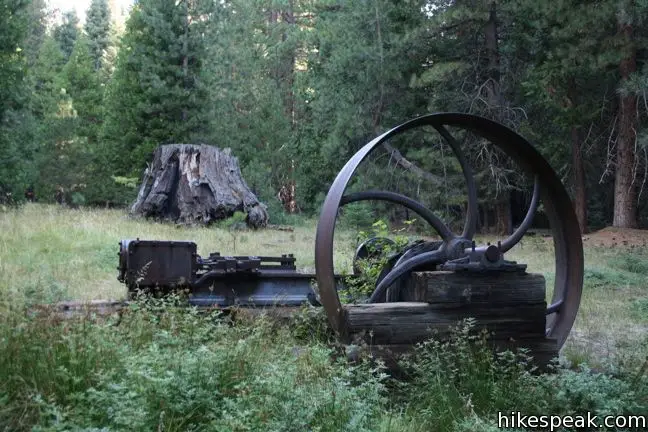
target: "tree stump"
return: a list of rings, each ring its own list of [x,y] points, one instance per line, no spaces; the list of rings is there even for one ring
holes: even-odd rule
[[[252,228],[266,227],[268,220],[267,207],[257,199],[242,177],[237,158],[232,155],[230,149],[221,150],[209,145],[171,144],[161,146],[156,149],[152,164],[145,171],[137,199],[131,208],[131,214],[171,221],[183,224],[209,224],[216,221],[228,218],[238,211],[246,213],[246,224]]]

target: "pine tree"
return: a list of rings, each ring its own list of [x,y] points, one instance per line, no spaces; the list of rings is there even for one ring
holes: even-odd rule
[[[88,37],[82,34],[78,39],[70,58],[63,70],[63,75],[67,95],[71,98],[76,121],[75,131],[77,135],[86,139],[89,147],[95,147],[97,139],[102,122],[103,112],[102,106],[103,96],[102,86],[98,75],[95,70],[95,60],[91,53],[91,42]]]
[[[53,33],[55,40],[60,44],[60,48],[64,55],[66,62],[73,50],[78,34],[78,30],[79,20],[75,10],[66,12],[63,16],[63,23],[55,28]]]
[[[372,0],[357,2],[329,1],[315,2],[310,12],[314,17],[311,26],[307,74],[299,80],[300,118],[304,123],[299,132],[297,167],[298,187],[307,201],[309,210],[317,210],[318,196],[326,191],[327,184],[351,154],[375,135],[407,119],[424,112],[425,101],[409,83],[425,61],[426,53],[419,48],[425,31],[422,11],[425,1],[410,1],[407,8],[393,0]],[[386,151],[399,161],[397,165],[405,162],[403,155],[386,146]],[[427,166],[416,170],[419,175],[429,175]]]
[[[41,46],[46,36],[46,32],[49,16],[47,9],[47,4],[45,0],[33,0],[29,2],[28,10],[29,16],[29,27],[26,39],[25,40],[25,54],[27,59],[27,63],[29,67],[33,66],[36,61]]]
[[[37,125],[34,138],[38,149],[37,157],[35,163],[38,168],[38,176],[35,183],[38,196],[45,200],[53,200],[55,192],[60,188],[69,189],[74,183],[70,163],[74,158],[75,119],[71,100],[67,92],[63,71],[65,64],[65,57],[57,40],[48,36],[44,40],[35,64],[30,73],[32,89],[31,111]]]
[[[204,127],[203,111],[205,104],[205,94],[199,78],[203,59],[202,32],[203,21],[197,18],[200,14],[194,2],[184,1],[176,3],[163,0],[143,0],[134,7],[127,23],[112,81],[107,91],[105,124],[102,133],[104,146],[101,151],[111,175],[139,177],[142,168],[156,146],[164,143],[191,142],[194,137],[200,137]]]
[[[24,53],[24,43],[28,30],[28,1],[18,0],[0,0],[0,155],[0,204],[7,200],[7,193],[18,197],[18,191],[28,183],[29,160],[31,156],[28,145],[22,141],[23,126],[26,106],[28,102],[25,83],[26,61]]]
[[[300,33],[294,17],[300,13],[296,2],[273,2],[266,0],[245,1],[235,0],[218,6],[211,16],[206,35],[208,47],[204,78],[209,87],[211,143],[223,147],[230,147],[240,159],[244,176],[260,196],[272,204],[280,187],[291,180],[291,161],[294,157],[294,127],[297,116],[295,112],[295,56],[301,42]]]
[[[625,228],[637,228],[637,198],[639,182],[636,167],[638,157],[636,153],[637,135],[639,120],[637,106],[637,95],[632,92],[621,91],[619,95],[618,120],[618,130],[616,146],[615,190],[613,226]],[[620,49],[621,57],[618,63],[618,68],[620,76],[619,86],[621,90],[637,71],[637,42],[636,33],[637,9],[633,0],[617,1],[617,33],[620,39]]]
[[[106,51],[110,44],[110,12],[107,0],[92,0],[86,16],[85,31],[88,37],[89,50],[93,60],[95,70],[99,70],[102,66],[102,61]]]
[[[607,89],[614,85],[603,58],[610,57],[605,48],[613,25],[611,2],[602,3],[593,9],[589,3],[578,0],[567,1],[548,7],[542,2],[527,0],[517,0],[506,5],[513,24],[509,30],[508,49],[521,67],[520,80],[525,95],[527,112],[531,126],[544,137],[541,141],[542,149],[556,165],[569,161],[574,199],[574,205],[582,233],[588,228],[588,198],[587,177],[601,177],[594,172],[601,167],[588,166],[583,152],[584,141],[588,137],[603,136],[607,124],[598,121],[605,113],[605,106],[600,103]]]

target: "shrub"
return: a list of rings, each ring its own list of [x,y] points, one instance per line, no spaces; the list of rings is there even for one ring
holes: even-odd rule
[[[53,317],[26,318],[14,313],[10,322],[5,321],[0,331],[0,381],[0,429],[7,430],[169,430],[370,430],[384,406],[384,374],[366,365],[355,367],[331,360],[331,350],[324,344],[311,340],[308,346],[295,350],[296,341],[287,328],[272,326],[264,318],[252,324],[233,323],[219,314],[206,315],[191,309],[180,309],[159,299],[151,299],[138,303],[125,312],[119,324],[113,321],[100,322],[89,317],[72,321],[58,321]]]
[[[409,360],[405,363],[410,373],[409,379],[398,386],[399,401],[404,405],[403,413],[398,419],[402,430],[420,430],[493,431],[497,424],[498,412],[506,414],[516,410],[525,415],[566,415],[585,414],[589,411],[597,415],[643,414],[648,408],[648,400],[646,396],[646,380],[643,374],[634,374],[630,377],[615,377],[593,372],[583,365],[576,370],[564,369],[554,365],[554,370],[546,373],[538,373],[532,366],[530,359],[524,351],[494,353],[488,346],[486,336],[472,333],[473,324],[471,320],[467,320],[455,330],[454,335],[446,342],[431,340],[420,345]]]

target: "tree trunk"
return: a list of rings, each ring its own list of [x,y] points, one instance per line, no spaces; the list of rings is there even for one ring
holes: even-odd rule
[[[636,106],[636,95],[629,93],[620,93],[619,98],[619,130],[617,138],[616,168],[615,175],[614,217],[613,227],[633,228],[637,226],[637,183],[635,179],[635,147],[638,122]],[[632,24],[619,21],[619,31],[623,35],[628,51],[627,55],[620,63],[621,86],[636,70],[636,48],[634,44]]]
[[[512,225],[511,210],[510,193],[508,192],[504,192],[505,198],[498,201],[495,206],[496,220],[496,233],[499,235],[508,235],[512,233]]]
[[[487,57],[487,84],[485,87],[488,93],[487,95],[490,108],[493,112],[491,116],[496,120],[501,122],[501,112],[502,104],[500,86],[500,79],[501,75],[500,66],[500,55],[498,45],[496,2],[492,1],[490,4],[489,18],[484,28],[484,32]]]
[[[497,20],[497,5],[496,1],[491,1],[489,7],[489,18],[484,27],[484,33],[487,58],[487,70],[486,74],[487,80],[485,87],[487,92],[487,98],[489,105],[490,112],[490,117],[497,121],[502,122],[502,110],[503,104],[500,86],[501,71],[500,70],[500,56],[498,43]],[[496,232],[501,235],[506,235],[512,233],[511,203],[511,199],[509,190],[504,190],[503,195],[495,205],[496,227]]]
[[[184,0],[184,7],[183,37],[182,48],[182,58],[183,84],[185,89],[189,89],[188,76],[189,63],[188,52],[189,28],[189,8],[188,1],[190,0]],[[182,121],[187,121],[188,113],[186,107],[182,109]]]
[[[207,224],[230,217],[237,211],[246,213],[246,223],[253,228],[264,227],[269,219],[266,208],[251,191],[242,177],[237,158],[231,155],[230,149],[221,150],[212,146],[204,145],[171,144],[158,147],[151,165],[145,172],[142,184],[136,201],[131,208],[131,214],[139,215],[186,224]]]
[[[572,126],[571,133],[572,167],[573,165],[573,180],[575,193],[574,200],[574,206],[577,218],[579,223],[581,234],[587,232],[587,203],[586,184],[585,173],[581,151],[582,139],[581,128],[577,126]]]
[[[581,234],[587,232],[587,197],[585,172],[582,154],[582,129],[580,125],[575,122],[571,128],[571,152],[573,172],[573,183],[575,192],[574,201],[574,208],[579,224]],[[575,78],[573,76],[567,79],[567,96],[565,108],[575,110],[579,105],[579,96]]]

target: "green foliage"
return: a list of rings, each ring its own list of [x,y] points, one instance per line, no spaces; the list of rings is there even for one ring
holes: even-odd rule
[[[354,2],[334,0],[272,2],[267,0],[210,2],[146,0],[135,3],[120,41],[110,26],[108,0],[92,0],[82,32],[74,12],[65,13],[61,24],[54,27],[44,0],[3,2],[0,101],[3,107],[0,182],[20,197],[22,188],[34,181],[39,195],[51,199],[53,188],[83,184],[88,203],[127,203],[130,191],[109,179],[116,177],[138,178],[156,145],[173,142],[204,142],[232,149],[240,159],[244,175],[263,201],[272,201],[282,186],[295,184],[298,208],[309,216],[318,213],[321,198],[346,159],[371,138],[403,120],[432,111],[474,112],[498,120],[530,137],[572,190],[572,137],[581,138],[591,225],[604,226],[612,217],[614,161],[609,157],[618,131],[615,121],[617,95],[635,95],[641,108],[646,81],[645,52],[647,8],[644,2],[601,1],[595,6],[572,0],[549,7],[547,1],[474,2],[369,0]],[[402,155],[443,183],[421,186],[418,174],[395,168],[405,185],[389,185],[434,207],[450,223],[459,219],[466,199],[460,167],[447,147],[414,133],[398,143]],[[481,207],[492,210],[494,202],[529,183],[518,175],[515,166],[480,140],[464,143],[478,181]],[[386,182],[383,169],[368,169],[351,187],[377,187]],[[619,85],[619,61],[635,48],[638,70]],[[646,163],[643,127],[645,109],[639,109],[640,121],[636,172],[641,174]],[[361,206],[345,211],[354,226],[373,220]],[[633,24],[634,40],[629,42],[619,33],[619,18]],[[486,29],[494,23],[495,46],[490,46]],[[273,209],[273,216],[280,224],[286,215]]]
[[[594,268],[586,267],[584,277],[584,287],[608,289],[612,287],[643,286],[646,282],[646,273],[648,269],[646,262],[646,250],[635,249],[631,252],[623,252],[616,254],[609,259],[608,267],[602,268]]]
[[[379,416],[384,398],[383,376],[365,367],[352,368],[337,362],[330,363],[330,350],[320,343],[313,343],[297,352],[293,348],[294,340],[285,329],[279,329],[262,320],[253,325],[231,324],[217,314],[206,316],[191,310],[173,310],[172,303],[144,300],[124,312],[120,320],[95,321],[88,317],[78,322],[56,320],[46,315],[26,320],[17,313],[3,318],[0,356],[1,376],[5,384],[0,391],[0,402],[4,415],[0,417],[0,427],[18,431],[29,430],[35,425],[45,430],[108,428],[112,430],[201,430],[213,428],[263,430],[369,430]],[[27,367],[33,361],[39,362],[35,367]]]
[[[648,299],[640,298],[633,301],[631,305],[631,309],[634,315],[639,319],[644,321],[648,321]]]
[[[583,297],[575,336],[600,331],[615,342],[619,360],[602,367],[615,375],[593,371],[583,365],[569,369],[559,367],[545,374],[532,370],[524,352],[493,355],[483,334],[475,335],[470,324],[460,327],[448,342],[427,341],[402,366],[399,379],[384,377],[376,359],[362,358],[367,361],[360,368],[339,360],[340,347],[329,326],[323,308],[306,307],[290,320],[244,319],[244,311],[235,311],[236,321],[218,312],[207,313],[181,308],[185,302],[180,296],[164,299],[141,297],[118,315],[110,317],[83,316],[65,320],[43,309],[24,310],[24,306],[66,299],[117,298],[125,293],[115,280],[115,238],[135,237],[179,239],[200,238],[200,252],[222,250],[228,235],[215,228],[176,228],[168,224],[153,224],[124,217],[124,211],[97,209],[70,210],[56,206],[30,203],[0,214],[0,229],[4,234],[0,258],[0,430],[242,430],[490,431],[497,422],[497,410],[537,414],[574,415],[588,409],[601,414],[644,414],[648,408],[648,370],[645,337],[641,332],[645,307],[640,287],[631,290],[591,289]],[[263,230],[248,234],[247,255],[261,248],[274,255],[288,244],[301,252],[297,260],[303,264],[312,254],[313,223],[290,234]],[[606,251],[586,248],[587,261],[603,273],[607,269],[637,275],[609,266],[618,254],[620,263],[627,261],[618,249]],[[553,271],[553,252],[526,243],[514,256],[524,262],[541,254],[547,262],[540,272]],[[348,262],[356,233],[339,229],[338,234],[350,248],[335,251],[336,262]],[[393,232],[381,221],[367,235],[406,235],[408,230]],[[598,321],[605,321],[604,328],[592,328]],[[581,359],[588,354],[579,350]]]
[[[648,274],[648,250],[644,249],[633,249],[632,251],[618,254],[611,260],[611,264],[614,268],[639,275],[644,276]]]
[[[360,231],[357,236],[357,243],[361,244],[371,239],[387,239],[393,242],[379,242],[365,244],[368,257],[356,260],[355,264],[358,274],[345,277],[346,289],[341,291],[344,302],[354,302],[365,300],[374,291],[377,282],[386,267],[394,264],[393,260],[409,244],[409,240],[403,233],[408,227],[402,228],[394,232],[390,231],[386,221],[378,220],[371,225],[371,229],[367,231]],[[415,221],[407,221],[406,226],[410,225]]]
[[[401,2],[373,0],[357,2],[329,1],[312,4],[313,18],[307,42],[311,48],[307,57],[308,71],[300,80],[297,94],[301,103],[299,111],[303,124],[300,131],[296,172],[299,188],[310,211],[317,211],[314,198],[328,186],[344,163],[359,147],[384,130],[425,111],[425,96],[409,86],[410,79],[426,61],[427,53],[421,49],[426,28],[425,17],[421,12],[426,2],[410,1],[405,7]],[[371,180],[363,178],[365,184]],[[319,173],[315,177],[309,173]]]
[[[340,225],[357,230],[366,230],[371,228],[375,220],[376,216],[373,209],[369,204],[360,202],[361,203],[356,203],[346,206],[343,210],[340,219]]]
[[[218,226],[220,228],[231,229],[236,230],[241,224],[245,225],[246,215],[244,212],[239,211],[235,211],[231,216],[226,219],[219,221]]]
[[[23,46],[28,67],[32,67],[38,57],[38,53],[43,42],[45,40],[47,27],[49,20],[49,15],[47,8],[46,0],[31,0],[27,6],[28,14],[28,31]]]
[[[617,378],[591,371],[585,364],[574,370],[557,367],[546,373],[539,373],[531,366],[530,357],[523,350],[515,353],[508,351],[494,354],[485,335],[474,334],[472,320],[466,320],[448,341],[441,342],[433,339],[420,345],[406,365],[411,373],[406,383],[402,384],[399,392],[407,408],[401,421],[410,430],[491,430],[487,425],[496,425],[498,412],[507,413],[518,411],[527,415],[572,415],[589,411],[598,416],[630,414],[640,414],[648,402],[644,395],[645,389],[632,384],[636,378]]]
[[[269,201],[271,205],[281,187],[293,180],[297,180],[298,199],[301,206],[307,204],[309,196],[300,183],[296,173],[302,164],[297,153],[297,133],[300,121],[295,90],[298,77],[294,67],[303,46],[304,32],[300,30],[296,21],[303,2],[270,2],[263,0],[235,0],[216,5],[212,15],[212,20],[206,31],[207,52],[203,76],[209,90],[209,128],[208,139],[218,147],[230,147],[240,160],[245,178],[263,201]],[[271,208],[271,218],[282,218],[282,213]]]
[[[88,151],[96,150],[99,131],[102,123],[103,113],[102,105],[103,101],[103,89],[98,75],[95,71],[89,45],[90,41],[85,35],[81,35],[78,39],[68,62],[62,71],[66,92],[72,100],[72,108],[74,112],[76,134],[88,140]]]
[[[89,50],[93,60],[95,70],[101,69],[103,63],[103,59],[111,42],[110,37],[110,11],[107,0],[93,0],[90,4],[86,16],[85,30],[89,41]]]
[[[78,30],[79,20],[75,10],[70,10],[72,11],[65,12],[63,16],[63,20],[62,24],[56,27],[53,32],[54,39],[57,41],[66,61],[68,60],[72,53],[78,36]]]
[[[140,1],[132,10],[121,45],[113,78],[107,91],[106,116],[102,137],[106,145],[102,154],[102,163],[111,172],[101,175],[138,176],[157,145],[175,142],[191,142],[193,137],[199,137],[204,125],[201,112],[204,105],[204,91],[198,78],[202,67],[203,51],[201,31],[202,22],[194,18],[203,11],[184,1],[177,4],[159,0]]]
[[[29,158],[33,157],[32,148],[29,142],[29,116],[26,110],[28,102],[28,93],[25,84],[26,63],[23,40],[27,36],[29,26],[28,15],[29,2],[21,0],[0,1],[0,162],[0,189],[4,193],[10,193],[13,200],[21,200],[23,188],[29,183],[29,173],[32,169]]]
[[[336,339],[336,335],[332,330],[328,323],[328,318],[323,307],[314,307],[309,305],[305,305],[291,317],[289,326],[292,335],[300,342],[309,343],[313,341],[319,341],[325,343],[334,343]]]

